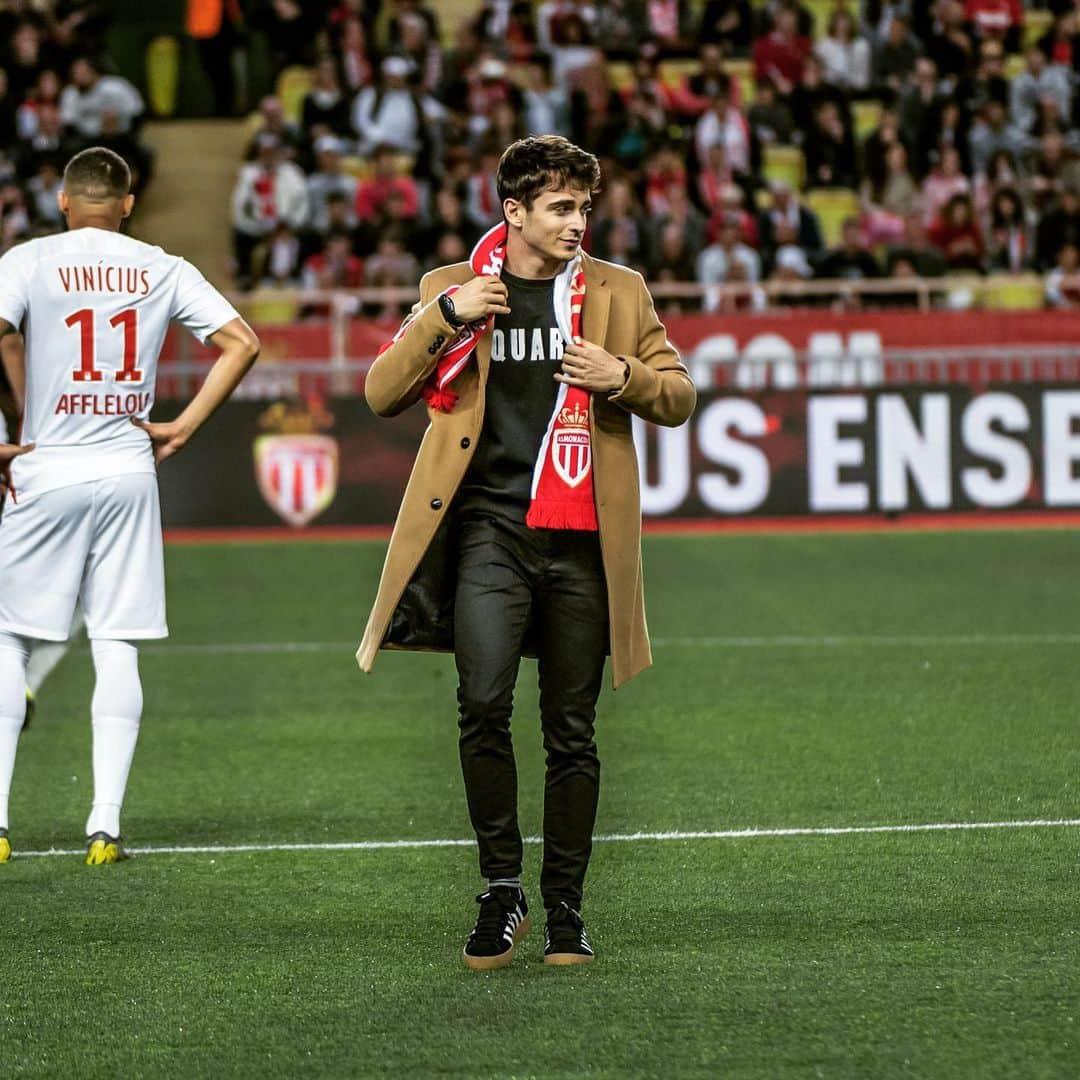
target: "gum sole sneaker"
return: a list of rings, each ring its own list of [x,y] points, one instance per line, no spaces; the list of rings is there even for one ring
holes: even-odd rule
[[[97,832],[88,838],[86,865],[106,865],[126,860],[131,857],[122,845],[119,837],[114,838],[103,832]]]
[[[570,966],[592,962],[595,957],[594,951],[589,941],[581,915],[564,901],[554,908],[548,909],[545,933],[544,964],[556,966]]]
[[[512,961],[517,944],[524,938],[532,927],[523,891],[506,886],[496,886],[476,897],[480,910],[475,926],[463,950],[463,959],[466,966],[472,970],[484,971],[505,967]]]

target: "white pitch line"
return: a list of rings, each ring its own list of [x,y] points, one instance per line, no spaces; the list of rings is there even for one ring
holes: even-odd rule
[[[654,647],[767,648],[923,647],[942,646],[1057,646],[1080,645],[1080,634],[1005,634],[816,635],[728,636],[694,636],[656,637],[651,640]],[[149,655],[264,655],[333,652],[354,652],[359,641],[284,641],[280,642],[231,642],[152,644],[140,646],[140,652]]]
[[[1080,819],[1035,819],[989,822],[923,823],[892,825],[776,828],[704,831],[639,832],[624,834],[603,834],[593,837],[598,843],[649,842],[800,837],[827,837],[852,835],[982,831],[991,830],[1080,827]],[[470,839],[404,839],[400,840],[374,841],[186,846],[164,846],[131,849],[132,855],[265,853],[301,851],[369,851],[435,848],[471,847],[475,842]],[[43,851],[15,852],[18,857],[48,857],[82,855],[85,849],[51,849]],[[542,837],[531,836],[523,839],[524,844],[541,845]]]

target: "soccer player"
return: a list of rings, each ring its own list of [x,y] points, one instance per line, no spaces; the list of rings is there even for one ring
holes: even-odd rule
[[[143,707],[136,642],[166,637],[162,539],[155,467],[182,449],[230,394],[258,356],[258,339],[229,303],[186,261],[120,233],[133,205],[129,167],[116,153],[96,146],[77,154],[66,166],[59,202],[70,231],[21,244],[0,258],[0,337],[22,328],[26,341],[22,449],[0,451],[0,471],[9,469],[11,493],[0,526],[0,862],[10,857],[8,799],[25,704],[25,673],[32,642],[65,640],[77,601],[84,611],[96,677],[92,703],[94,796],[87,824],[87,864],[113,863],[127,856],[121,841],[120,814]],[[176,420],[150,424],[158,357],[171,319],[221,351],[202,387]]]
[[[643,607],[637,462],[631,431],[632,416],[672,427],[686,422],[695,406],[696,390],[658,318],[644,281],[637,272],[591,258],[580,250],[600,170],[596,157],[557,135],[515,141],[502,156],[496,178],[504,220],[479,241],[470,261],[434,270],[420,282],[421,307],[380,353],[366,378],[365,397],[376,414],[392,417],[423,397],[431,418],[395,525],[378,593],[358,654],[359,666],[369,670],[380,647],[454,650],[458,674],[459,747],[468,807],[487,884],[463,958],[469,969],[484,970],[506,965],[531,922],[521,882],[522,840],[517,817],[517,778],[510,729],[515,684],[522,654],[538,657],[541,723],[547,758],[540,890],[546,913],[544,962],[555,965],[586,964],[595,956],[580,913],[598,800],[600,767],[594,735],[595,708],[609,651],[616,688],[652,662]]]

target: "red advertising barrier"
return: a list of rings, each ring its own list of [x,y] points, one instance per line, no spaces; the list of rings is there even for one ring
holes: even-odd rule
[[[710,520],[747,517],[1074,510],[1080,506],[1080,344],[1080,312],[897,313],[875,314],[796,311],[724,318],[690,315],[666,320],[670,336],[688,362],[701,394],[691,422],[680,429],[654,429],[635,421],[645,517]],[[373,417],[360,395],[365,367],[388,328],[356,320],[345,337],[351,355],[335,363],[327,358],[334,331],[325,321],[261,330],[265,350],[242,399],[229,404],[192,446],[161,471],[166,519],[170,527],[391,524],[427,419],[420,407],[391,422]],[[162,402],[162,416],[176,412],[191,390],[186,384],[175,402]],[[182,366],[169,358],[163,368],[163,384]]]

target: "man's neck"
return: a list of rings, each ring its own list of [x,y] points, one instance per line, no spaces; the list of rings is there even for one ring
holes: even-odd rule
[[[508,235],[504,265],[505,270],[516,277],[528,280],[532,279],[539,280],[555,278],[562,270],[567,263],[547,258],[525,245],[518,234],[511,230]]]

